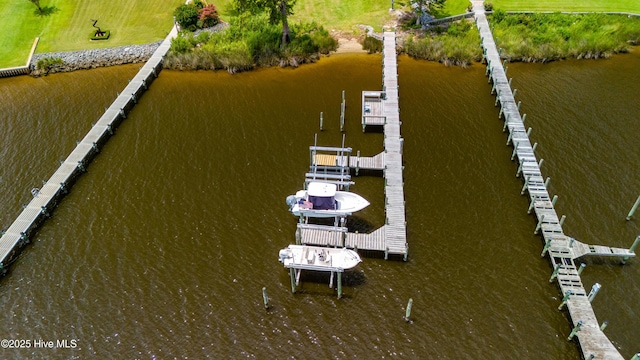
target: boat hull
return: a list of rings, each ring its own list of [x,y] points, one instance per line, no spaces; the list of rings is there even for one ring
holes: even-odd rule
[[[290,245],[286,248],[279,251],[279,261],[287,268],[321,271],[343,272],[354,268],[362,261],[358,253],[353,250],[342,248],[330,248],[302,245]]]
[[[336,203],[335,209],[322,209],[304,208],[304,204],[301,204],[301,201],[308,201],[308,193],[304,190],[302,190],[297,192],[295,196],[296,202],[291,208],[292,214],[296,216],[301,216],[301,215],[309,217],[326,218],[340,216],[348,216],[367,207],[370,203],[360,195],[350,192],[340,191],[336,191],[334,198]]]

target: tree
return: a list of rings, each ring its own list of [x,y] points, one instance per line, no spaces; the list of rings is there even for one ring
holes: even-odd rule
[[[290,42],[290,31],[288,23],[288,16],[293,15],[293,7],[297,0],[234,0],[234,9],[239,13],[249,12],[256,13],[264,11],[269,15],[270,22],[273,24],[282,23],[283,28],[282,39],[282,46],[284,46]]]
[[[37,8],[37,10],[38,14],[43,15],[43,10],[40,4],[40,0],[27,0],[30,2],[34,4]]]

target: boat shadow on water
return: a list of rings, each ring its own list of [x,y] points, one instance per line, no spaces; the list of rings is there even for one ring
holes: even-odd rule
[[[333,289],[328,286],[331,276],[329,272],[306,271],[302,271],[300,278],[300,282],[296,289],[296,294],[318,295],[335,296],[337,285],[335,275],[334,276],[334,280]],[[342,273],[343,298],[349,298],[353,296],[354,288],[365,285],[366,281],[365,272],[361,269],[357,268]],[[286,281],[289,281],[287,277]]]

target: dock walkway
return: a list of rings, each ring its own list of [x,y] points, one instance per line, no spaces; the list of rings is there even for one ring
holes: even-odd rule
[[[62,197],[67,193],[79,175],[86,171],[86,167],[99,151],[133,107],[162,69],[162,62],[171,45],[171,40],[178,34],[175,26],[156,51],[110,106],[66,159],[62,161],[60,166],[46,183],[35,193],[34,197],[0,238],[0,272],[5,273],[7,267],[17,256],[20,249],[28,243],[30,238],[53,210]]]
[[[342,227],[316,227],[300,223],[296,232],[296,240],[302,244],[329,246],[339,246],[364,250],[383,251],[386,259],[390,254],[403,256],[406,261],[408,253],[408,245],[406,237],[406,226],[402,153],[403,145],[400,129],[396,43],[396,33],[388,31],[383,34],[383,91],[365,91],[362,96],[362,123],[363,131],[369,126],[383,126],[384,136],[384,151],[374,156],[368,157],[349,155],[312,155],[312,165],[355,168],[356,176],[359,170],[375,170],[382,171],[385,181],[385,225],[369,234],[348,232]],[[352,179],[344,177],[343,181]]]
[[[496,106],[499,102],[501,108],[500,115],[504,114],[505,127],[508,132],[509,142],[514,146],[513,157],[518,161],[518,170],[516,175],[526,180],[523,190],[527,190],[531,203],[530,210],[534,211],[538,221],[536,232],[541,231],[545,243],[543,254],[546,252],[554,269],[550,281],[556,280],[563,295],[569,294],[566,304],[574,329],[569,337],[576,335],[584,358],[607,359],[624,359],[601,329],[573,260],[578,256],[584,255],[578,249],[584,249],[574,240],[564,234],[552,200],[549,196],[540,169],[540,164],[536,158],[521,116],[504,69],[485,14],[483,1],[472,0],[476,23],[481,36],[484,55],[487,62],[487,72],[493,85],[492,93],[496,91]],[[609,248],[603,247],[602,252],[613,252]],[[626,255],[631,256],[636,255],[627,251]]]

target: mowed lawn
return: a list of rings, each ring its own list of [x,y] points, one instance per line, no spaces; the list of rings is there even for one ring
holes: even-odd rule
[[[494,7],[507,11],[523,11],[527,10],[534,11],[544,11],[589,12],[622,12],[640,14],[640,0],[534,0],[485,0],[485,3],[489,2],[493,3]]]
[[[41,36],[36,53],[89,49],[149,43],[163,39],[169,32],[173,24],[172,14],[175,8],[184,2],[183,0],[119,0],[101,1],[41,0],[41,6],[55,6],[56,12],[48,16],[40,17],[34,14],[35,6],[26,0],[1,0],[0,5],[0,15],[3,20],[0,23],[0,45],[2,50],[0,54],[0,67],[20,66],[25,63],[35,37]],[[89,36],[94,29],[90,19],[99,19],[98,24],[102,30],[111,30],[111,38],[106,41],[90,41]]]
[[[290,23],[304,22],[310,22],[314,21],[318,24],[323,25],[328,31],[335,30],[350,32],[358,31],[357,24],[364,24],[372,26],[378,31],[381,31],[382,26],[393,18],[389,11],[391,4],[391,0],[297,0],[296,4],[293,9],[294,14],[289,20]],[[227,21],[233,14],[231,7],[231,0],[218,0],[220,1],[209,0],[209,2],[217,6],[222,19]],[[406,2],[408,0],[396,0],[396,9],[399,3]]]

